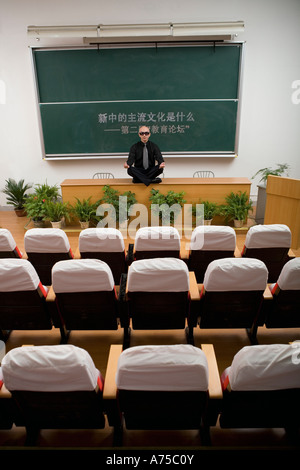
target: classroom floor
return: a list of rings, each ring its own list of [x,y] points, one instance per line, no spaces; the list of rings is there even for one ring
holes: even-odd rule
[[[220,428],[218,424],[211,428],[211,441],[213,449],[255,449],[292,450],[295,446],[290,444],[283,429],[258,429],[226,430]],[[38,449],[56,449],[60,448],[77,449],[112,449],[113,441],[113,430],[107,425],[104,430],[45,430],[41,432],[37,444]],[[123,447],[129,449],[158,449],[162,448],[185,449],[201,449],[201,441],[198,431],[146,432],[142,431],[129,431],[125,429],[123,435]],[[220,373],[231,364],[233,357],[242,347],[250,344],[246,331],[240,330],[201,330],[197,327],[194,332],[195,346],[199,347],[204,343],[213,343]],[[68,342],[85,349],[90,353],[97,367],[105,378],[106,367],[110,344],[122,344],[122,330],[111,332],[72,331]],[[7,351],[15,347],[27,344],[41,345],[46,344],[60,344],[60,332],[56,329],[49,331],[13,331],[8,340],[6,346]],[[131,345],[152,344],[173,344],[186,342],[185,333],[174,331],[132,331],[131,338]],[[282,330],[278,329],[269,330],[264,327],[259,327],[257,336],[259,344],[286,343],[296,340],[300,340],[300,328]],[[0,227],[10,230],[20,250],[24,252],[24,245],[23,241],[27,219],[16,217],[12,211],[2,211],[0,215]],[[25,441],[25,429],[21,427],[15,427],[7,431],[0,430],[0,450],[15,449],[22,449]],[[79,232],[69,232],[68,235],[73,252],[77,250]],[[237,238],[237,247],[242,249],[246,233],[238,233]],[[294,250],[295,256],[300,256],[300,250]]]

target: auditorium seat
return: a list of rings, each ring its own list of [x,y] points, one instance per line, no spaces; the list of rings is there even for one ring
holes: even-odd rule
[[[118,330],[119,322],[124,328],[124,345],[126,345],[128,329],[128,317],[119,319],[121,314],[118,307],[118,295],[111,270],[105,262],[95,259],[75,259],[57,262],[52,269],[52,286],[62,323],[68,332],[72,330]]]
[[[135,260],[139,260],[143,259],[168,257],[179,258],[180,256],[180,235],[177,229],[171,226],[151,226],[147,227],[142,227],[137,230],[135,238],[133,258]]]
[[[291,247],[291,232],[288,226],[283,224],[271,224],[267,225],[258,225],[250,227],[247,233],[244,246],[242,252],[242,257],[259,259],[265,263],[269,272],[268,281],[270,283],[276,282],[282,268],[287,261],[291,259],[289,255],[289,251]]]
[[[119,286],[122,273],[126,273],[128,268],[126,261],[125,245],[122,233],[118,230],[114,228],[88,228],[80,232],[79,239],[79,254],[81,258],[92,258],[99,259],[107,263],[111,268],[113,275],[115,284]]]
[[[300,344],[296,342],[288,345],[283,344],[255,345],[243,347],[234,357],[232,363],[222,374],[223,401],[219,420],[221,428],[283,428],[294,437],[299,430],[300,416],[299,402],[300,398],[300,362],[299,358]]]
[[[22,258],[22,254],[18,248],[14,239],[10,231],[6,229],[0,229],[0,258]]]
[[[294,258],[286,263],[283,267],[276,283],[269,286],[272,294],[272,300],[265,303],[267,304],[265,324],[267,328],[296,328],[300,327],[300,258]]]
[[[26,346],[13,348],[5,355],[1,366],[4,384],[9,391],[19,411],[15,424],[19,426],[25,426],[27,434],[26,445],[35,445],[40,430],[47,429],[103,429],[105,425],[103,390],[104,380],[87,351],[73,345],[52,345],[50,346]]]
[[[247,331],[252,342],[256,342],[256,337],[257,327],[261,321],[260,312],[262,305],[264,292],[267,286],[267,278],[268,272],[266,266],[262,261],[254,259],[232,258],[226,258],[217,260],[211,262],[206,271],[203,284],[200,288],[200,328],[225,329],[245,328]]]
[[[62,229],[48,228],[34,228],[29,230],[25,233],[24,240],[24,246],[28,259],[35,268],[43,284],[50,286],[51,284],[51,269],[56,262],[61,260],[74,258],[71,250],[69,241],[67,235]]]
[[[233,228],[228,226],[218,226],[213,225],[209,226],[198,226],[193,230],[190,243],[190,250],[188,262],[189,268],[190,270],[195,272],[196,278],[198,283],[202,283],[206,269],[210,262],[216,259],[222,258],[233,257],[236,249],[236,234]]]
[[[151,258],[153,259],[140,260],[134,261],[129,268],[127,280],[127,292],[125,306],[128,310],[132,325],[132,329],[143,330],[185,329],[188,342],[193,343],[193,328],[195,325],[195,320],[193,316],[195,304],[198,310],[199,293],[194,273],[189,273],[186,263],[178,258]]]
[[[221,395],[221,389],[214,351],[212,345],[204,345],[210,347],[209,359],[201,348],[185,344],[175,345],[160,345],[138,346],[132,347],[120,353],[118,362],[114,361],[112,371],[109,360],[107,370],[107,377],[111,376],[115,377],[115,396],[117,397],[118,407],[123,417],[126,430],[171,430],[194,429],[200,430],[202,444],[209,444],[209,427],[216,424],[217,413],[211,412],[209,400],[218,400]],[[117,346],[112,344],[111,349]]]
[[[46,299],[48,290],[47,287],[43,286],[34,268],[28,260],[24,259],[0,259],[0,327],[2,339],[7,339],[6,331],[17,330],[51,330],[53,326],[51,316]]]

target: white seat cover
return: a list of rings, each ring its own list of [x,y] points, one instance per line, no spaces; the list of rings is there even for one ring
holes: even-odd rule
[[[134,390],[165,391],[207,391],[208,387],[208,366],[206,356],[202,350],[191,345],[182,344],[180,345],[170,345],[138,346],[126,349],[119,357],[118,366],[116,376],[116,384],[119,389]]]
[[[16,243],[12,235],[9,230],[5,229],[0,229],[0,251],[9,251],[7,252],[13,251],[16,247]]]
[[[30,262],[26,259],[12,258],[7,258],[3,259],[0,259],[0,291],[3,292],[28,291],[36,290],[40,282],[40,280],[34,268]]]
[[[190,246],[191,250],[223,251],[235,250],[236,246],[236,236],[235,232],[233,228],[228,226],[216,226],[213,225],[209,226],[199,226],[194,229],[191,238]]]
[[[87,292],[110,291],[114,290],[114,279],[110,267],[103,261],[95,259],[73,259],[56,262],[52,269],[52,285],[55,293],[68,292]]]
[[[24,243],[25,251],[29,253],[68,253],[70,249],[70,244],[68,238],[66,234],[62,229],[50,228],[34,228],[28,230],[25,234],[24,239]]]
[[[282,269],[277,282],[278,286],[283,290],[300,290],[300,258],[294,258],[286,263]]]
[[[289,345],[278,344],[266,345],[259,345],[247,346],[243,348],[235,355],[228,372],[230,385],[232,390],[246,391],[249,390],[270,390],[300,388],[300,374],[299,345],[295,344]]]
[[[203,285],[206,291],[247,291],[264,290],[267,285],[268,270],[263,262],[257,259],[235,258],[225,258],[213,261],[209,264],[205,273]]]
[[[99,372],[95,367],[94,363],[87,351],[73,345],[52,345],[50,346],[27,346],[15,348],[8,352],[3,359],[1,364],[4,382],[7,389],[11,391],[15,390],[40,391],[80,391],[93,390],[96,388]]]
[[[89,228],[81,231],[79,237],[79,252],[123,252],[125,248],[124,240],[121,232],[114,228],[100,228]]]
[[[184,292],[189,290],[189,273],[186,264],[182,260],[175,258],[155,258],[151,259],[134,261],[130,266],[128,272],[128,291],[133,292],[141,292],[145,291],[150,292]]]
[[[248,248],[274,248],[279,247],[286,248],[290,248],[291,244],[291,232],[288,226],[281,224],[270,224],[268,225],[258,225],[250,227],[247,233],[245,241],[245,246]]]
[[[171,226],[152,226],[148,227],[142,227],[137,230],[135,238],[135,251],[150,251],[154,250],[159,251],[176,250],[180,250],[180,237],[179,233],[177,229]]]

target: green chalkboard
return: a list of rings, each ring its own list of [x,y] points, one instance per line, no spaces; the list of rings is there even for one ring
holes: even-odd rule
[[[33,55],[40,113],[43,145],[45,158],[61,158],[117,157],[127,155],[131,145],[138,140],[138,127],[143,124],[150,127],[152,140],[158,144],[165,155],[232,155],[236,153],[239,104],[239,97],[242,44],[238,43],[193,45],[172,46],[71,49],[33,49]]]

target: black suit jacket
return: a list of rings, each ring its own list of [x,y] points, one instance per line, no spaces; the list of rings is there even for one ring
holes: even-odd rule
[[[144,145],[140,140],[130,148],[129,155],[126,163],[130,166],[134,165],[137,168],[143,168],[143,151]],[[149,168],[154,167],[156,163],[161,164],[164,160],[161,153],[159,147],[154,143],[148,140],[147,144],[149,164]]]

